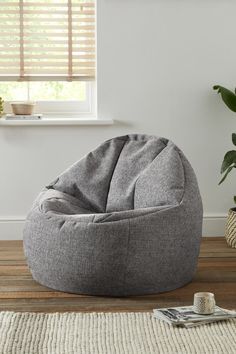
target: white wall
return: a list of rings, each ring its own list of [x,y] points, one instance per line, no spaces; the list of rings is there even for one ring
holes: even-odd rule
[[[235,65],[236,55],[235,37],[236,38],[235,24],[236,2],[231,0],[98,0],[98,112],[100,118],[112,118],[117,121],[114,126],[45,127],[0,127],[0,151],[1,155],[0,174],[0,238],[19,238],[23,219],[40,189],[68,166],[104,140],[116,135],[137,132],[149,133],[168,137],[178,144],[192,163],[197,175],[204,203],[205,221],[204,235],[223,234],[224,217],[228,209],[232,204],[232,197],[236,191],[233,175],[223,186],[218,187],[220,164],[225,151],[231,147],[230,138],[231,132],[236,131],[236,115],[226,109],[220,99],[211,88],[213,84],[219,83],[233,88],[236,83]]]

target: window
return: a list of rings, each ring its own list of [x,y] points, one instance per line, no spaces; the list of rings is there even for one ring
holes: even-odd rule
[[[50,114],[56,113],[85,114],[93,113],[95,98],[95,51],[95,0],[88,1],[82,0],[25,0],[12,1],[6,0],[1,0],[0,19],[0,95],[6,100],[33,100],[38,102],[38,111]]]

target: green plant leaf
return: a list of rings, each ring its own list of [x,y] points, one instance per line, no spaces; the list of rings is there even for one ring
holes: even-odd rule
[[[232,169],[236,167],[235,163],[234,165],[229,167],[221,180],[220,179],[219,186],[223,181],[224,183],[224,181],[229,173],[230,173]]]
[[[222,163],[221,169],[221,173],[225,172],[233,163],[236,163],[236,150],[230,150],[232,151],[228,151],[225,155]]]
[[[218,85],[214,85],[213,88],[214,90],[218,90],[218,93],[220,93],[223,101],[227,106],[228,108],[234,112],[236,112],[236,95],[233,91],[229,90],[226,88],[222,86]]]
[[[234,196],[234,201],[236,204],[236,196]]]
[[[232,133],[232,141],[235,146],[236,146],[236,133]]]

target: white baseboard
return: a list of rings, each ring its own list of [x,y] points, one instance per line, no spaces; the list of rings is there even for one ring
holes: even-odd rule
[[[6,219],[0,218],[0,240],[22,240],[23,236],[22,236],[25,219],[23,218],[10,218]]]
[[[203,220],[203,236],[205,237],[209,237],[213,236],[217,237],[224,236],[225,232],[225,227],[227,215],[226,214],[224,215],[204,215]]]
[[[24,224],[25,218],[0,218],[0,240],[22,240],[22,235]],[[223,236],[225,231],[226,215],[204,215],[203,222],[203,236],[207,237],[212,236]]]

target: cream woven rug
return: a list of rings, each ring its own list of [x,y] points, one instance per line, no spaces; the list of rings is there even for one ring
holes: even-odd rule
[[[80,313],[48,314],[0,312],[0,354],[7,354],[92,354],[131,354],[177,354],[189,354],[193,353],[202,354],[236,354],[236,320],[226,321],[191,329],[173,328],[166,324],[153,318],[151,313],[92,313],[86,314]]]

